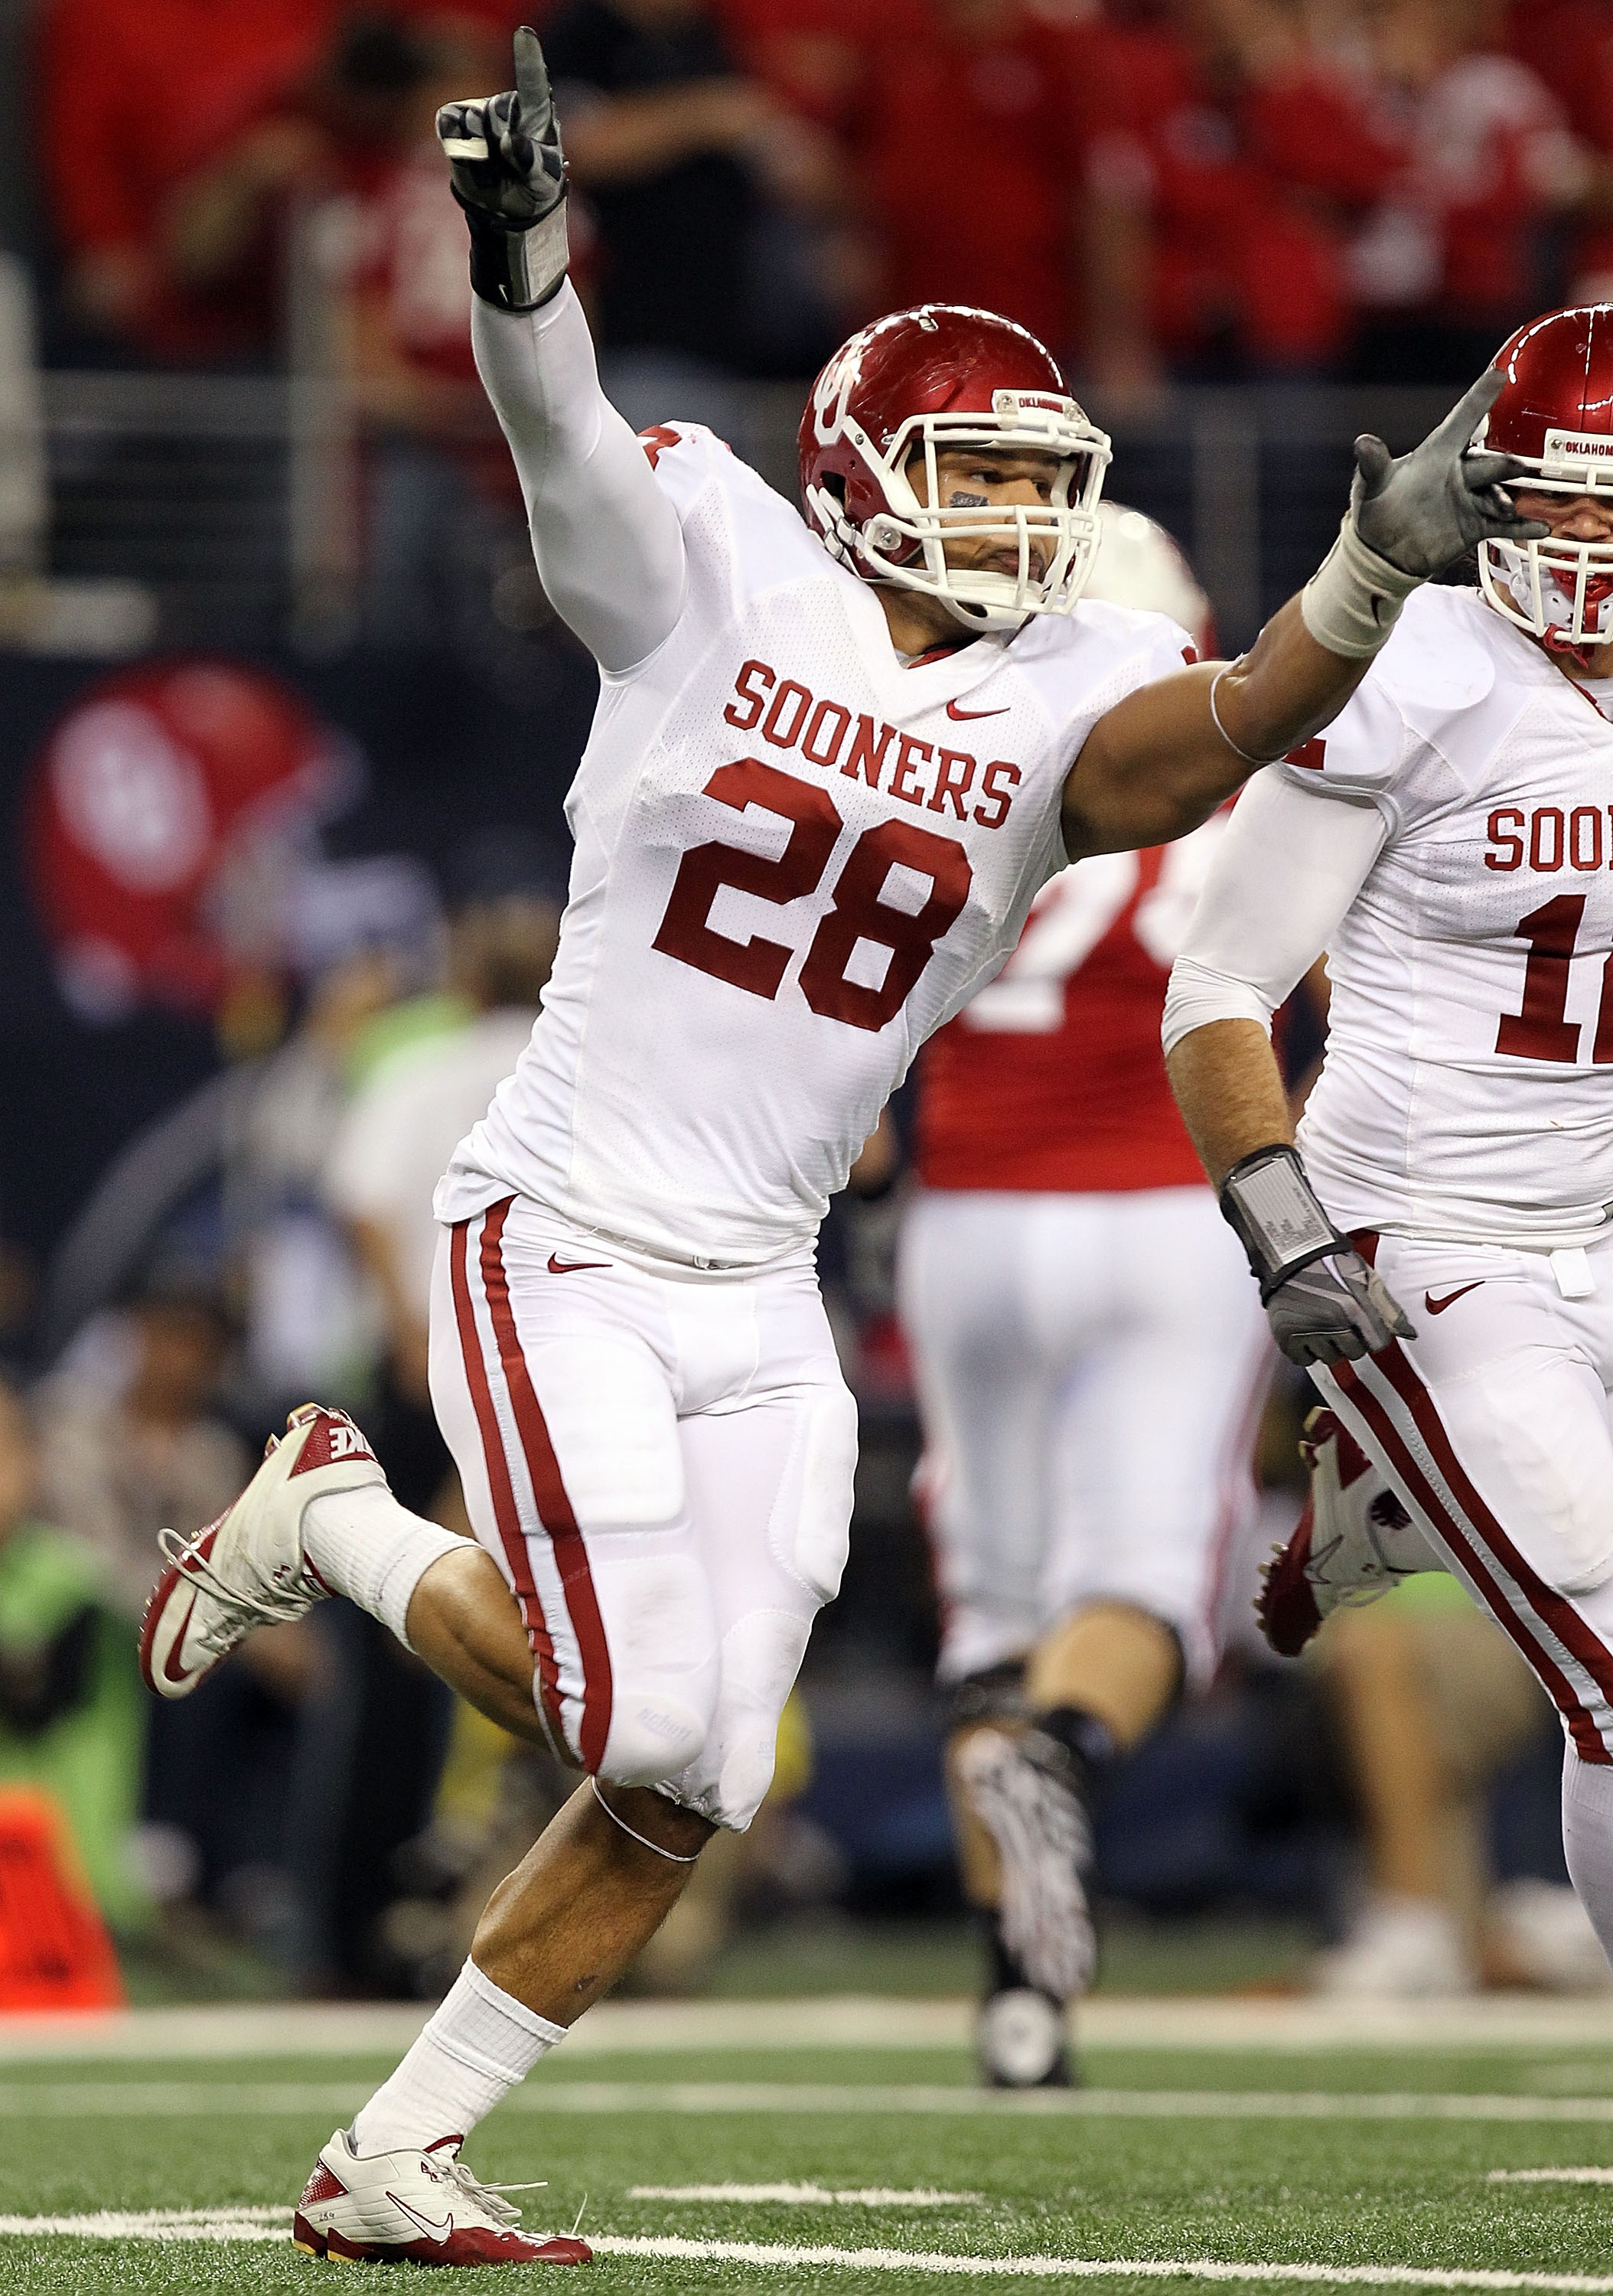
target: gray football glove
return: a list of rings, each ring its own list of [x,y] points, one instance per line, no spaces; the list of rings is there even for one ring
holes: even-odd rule
[[[565,219],[566,181],[562,150],[541,45],[530,27],[521,26],[514,35],[516,89],[487,99],[445,104],[437,114],[437,132],[449,161],[453,192],[466,216],[471,234],[472,285],[479,297],[502,309],[520,313],[538,308],[557,291],[566,275],[568,260]]]
[[[1272,1333],[1283,1354],[1297,1365],[1330,1364],[1377,1352],[1396,1338],[1415,1338],[1415,1330],[1377,1273],[1353,1250],[1345,1245],[1329,1259],[1314,1260],[1282,1281],[1265,1301]]]
[[[1543,537],[1551,530],[1538,522],[1520,518],[1503,483],[1528,477],[1527,467],[1514,457],[1471,447],[1472,435],[1505,385],[1502,372],[1493,367],[1481,376],[1441,424],[1409,454],[1395,459],[1381,439],[1365,433],[1355,441],[1355,472],[1350,504],[1356,530],[1365,545],[1403,572],[1422,579],[1438,574],[1484,539],[1522,541]]]
[[[1375,1352],[1396,1338],[1414,1338],[1415,1330],[1386,1286],[1334,1225],[1308,1184],[1298,1151],[1285,1144],[1274,1144],[1240,1159],[1226,1175],[1219,1193],[1220,1209],[1244,1244],[1277,1345],[1296,1364],[1331,1363]]]

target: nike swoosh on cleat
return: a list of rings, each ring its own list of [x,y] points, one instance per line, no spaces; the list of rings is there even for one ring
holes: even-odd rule
[[[946,706],[947,715],[955,721],[980,719],[1001,714],[1008,714],[1007,707],[986,710],[977,710],[960,708],[955,701],[948,701]]]
[[[166,1679],[176,1685],[189,1679],[188,1670],[182,1666],[176,1666],[193,1611],[197,1596],[192,1589],[184,1620],[173,1640],[164,1661],[162,1671]]]
[[[1425,1307],[1430,1315],[1437,1316],[1471,1291],[1479,1287],[1485,1279],[1476,1279],[1470,1283],[1449,1292],[1437,1300],[1432,1293],[1425,1292]]]
[[[384,2196],[433,2238],[446,2241],[452,2237],[454,2228],[454,2219],[451,2210],[444,2219],[437,2220],[431,2218],[389,2188]]]
[[[576,1263],[563,1262],[552,1253],[547,1263],[548,1272],[554,1275],[590,1270],[608,1268],[611,1263]]]

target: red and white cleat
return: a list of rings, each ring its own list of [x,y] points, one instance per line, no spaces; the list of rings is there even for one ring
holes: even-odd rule
[[[1298,1657],[1333,1609],[1372,1602],[1409,1575],[1448,1567],[1418,1528],[1401,1497],[1332,1412],[1320,1406],[1308,1416],[1299,1448],[1311,1474],[1310,1494],[1291,1538],[1265,1567],[1256,1610],[1265,1639],[1278,1655]]]
[[[399,2151],[363,2157],[355,2152],[347,2132],[339,2130],[324,2147],[298,2204],[293,2225],[293,2243],[300,2251],[320,2259],[461,2267],[502,2264],[577,2265],[593,2261],[590,2247],[577,2236],[533,2237],[521,2229],[519,2210],[503,2196],[505,2191],[531,2188],[485,2185],[458,2158],[459,2136],[447,2136],[423,2152]]]
[[[169,1700],[185,1697],[256,1626],[298,1618],[329,1593],[306,1559],[301,1535],[303,1512],[309,1500],[323,1494],[386,1482],[367,1439],[347,1414],[308,1403],[290,1414],[284,1437],[269,1439],[263,1464],[233,1506],[188,1541],[166,1529],[159,1538],[168,1562],[147,1603],[140,1639],[140,1669],[149,1689]]]

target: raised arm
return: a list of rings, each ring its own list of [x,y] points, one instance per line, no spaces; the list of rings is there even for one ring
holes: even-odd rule
[[[1191,830],[1236,789],[1253,767],[1281,757],[1331,721],[1358,685],[1411,592],[1484,538],[1527,539],[1545,530],[1519,517],[1502,484],[1524,473],[1512,458],[1470,448],[1472,433],[1502,387],[1502,373],[1493,368],[1478,381],[1441,425],[1411,454],[1394,461],[1381,441],[1368,435],[1355,441],[1357,472],[1339,539],[1313,580],[1268,622],[1250,651],[1232,665],[1206,665],[1140,689],[1111,708],[1091,731],[1067,778],[1063,800],[1064,841],[1070,857],[1167,841]]]
[[[471,232],[473,340],[478,367],[512,449],[525,496],[537,568],[555,610],[609,672],[629,670],[658,648],[676,622],[684,594],[685,562],[681,525],[630,428],[602,392],[585,317],[568,280],[563,160],[541,49],[528,27],[515,34],[517,89],[482,102],[450,104],[438,113],[438,131]]]
[[[1287,1095],[1270,1038],[1272,1014],[1318,957],[1372,866],[1387,834],[1385,818],[1371,802],[1314,798],[1281,776],[1267,773],[1245,792],[1219,849],[1168,989],[1162,1032],[1171,1086],[1226,1218],[1245,1246],[1277,1344],[1296,1363],[1329,1362],[1368,1353],[1413,1330],[1377,1275],[1348,1244],[1311,1189],[1294,1142]]]

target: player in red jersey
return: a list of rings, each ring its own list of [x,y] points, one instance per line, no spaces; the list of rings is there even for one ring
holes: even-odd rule
[[[948,1767],[966,1895],[984,1910],[989,1965],[977,2040],[985,2077],[1005,2087],[1067,2082],[1066,2011],[1092,1974],[1090,1789],[1095,1771],[1147,1734],[1187,1681],[1204,1681],[1214,1663],[1219,1563],[1253,1494],[1248,1460],[1271,1352],[1257,1304],[1170,1095],[1158,1040],[1168,973],[1226,816],[1218,815],[1175,845],[1084,859],[1048,882],[1003,970],[929,1044],[921,1071],[917,1162],[924,1189],[905,1221],[898,1273],[902,1313],[914,1357],[926,1439],[923,1478],[944,1616],[939,1677],[954,1697]],[[1106,504],[1104,536],[1087,595],[1167,612],[1210,652],[1210,606],[1170,537],[1138,512]]]

